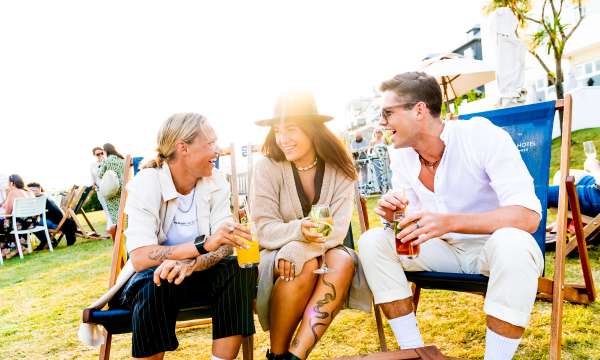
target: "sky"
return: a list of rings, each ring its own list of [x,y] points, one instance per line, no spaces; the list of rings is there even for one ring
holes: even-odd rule
[[[25,1],[0,2],[0,175],[20,174],[26,182],[37,181],[49,189],[64,189],[74,184],[89,184],[93,147],[110,141],[123,154],[153,156],[159,125],[173,113],[193,111],[206,115],[218,134],[220,145],[261,143],[267,131],[252,124],[256,120],[271,117],[277,95],[288,89],[306,89],[314,92],[320,112],[336,117],[329,125],[333,130],[345,128],[347,102],[361,96],[369,96],[380,82],[398,73],[417,69],[420,60],[428,54],[451,51],[467,39],[466,31],[483,20],[483,0],[359,1],[152,1]]]

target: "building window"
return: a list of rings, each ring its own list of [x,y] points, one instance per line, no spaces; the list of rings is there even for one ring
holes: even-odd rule
[[[577,65],[575,70],[575,74],[577,82],[578,87],[596,86],[600,86],[600,59],[595,59],[595,60],[585,63]]]

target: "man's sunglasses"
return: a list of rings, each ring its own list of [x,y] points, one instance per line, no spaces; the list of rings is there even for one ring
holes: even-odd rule
[[[402,108],[407,109],[407,108],[415,106],[418,102],[410,102],[408,103],[400,104],[392,106],[386,108],[382,108],[381,113],[381,117],[386,121],[388,121],[389,117],[393,114],[395,109]]]

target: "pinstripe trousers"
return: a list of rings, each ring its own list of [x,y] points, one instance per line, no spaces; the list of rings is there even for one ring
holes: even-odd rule
[[[163,280],[158,287],[153,282],[154,267],[135,274],[125,286],[116,303],[110,306],[130,309],[132,313],[132,357],[147,357],[160,352],[175,350],[178,346],[175,330],[175,323],[179,309],[197,306],[210,305],[212,313],[212,330],[213,340],[236,335],[249,336],[255,332],[252,307],[252,302],[256,295],[257,269],[240,269],[234,257],[228,257],[209,269],[193,273],[178,286]]]

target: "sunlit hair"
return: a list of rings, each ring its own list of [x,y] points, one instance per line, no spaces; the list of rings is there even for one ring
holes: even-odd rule
[[[113,155],[119,157],[119,158],[124,159],[123,155],[122,155],[116,150],[115,146],[109,143],[107,143],[103,145],[103,149],[107,157],[111,155]]]
[[[175,155],[177,141],[182,141],[189,144],[193,142],[195,138],[199,135],[206,139],[208,132],[211,128],[205,116],[195,113],[177,113],[170,117],[162,124],[157,136],[157,157],[146,164],[143,168],[156,168],[161,167],[165,161],[172,159]]]
[[[340,139],[334,134],[321,122],[307,120],[309,121],[290,121],[290,123],[298,126],[311,141],[317,155],[320,158],[326,163],[330,164],[342,171],[346,177],[352,180],[356,180],[357,176],[356,171],[349,153]],[[273,125],[268,133],[262,148],[263,155],[278,162],[287,161],[285,155],[277,144]]]

